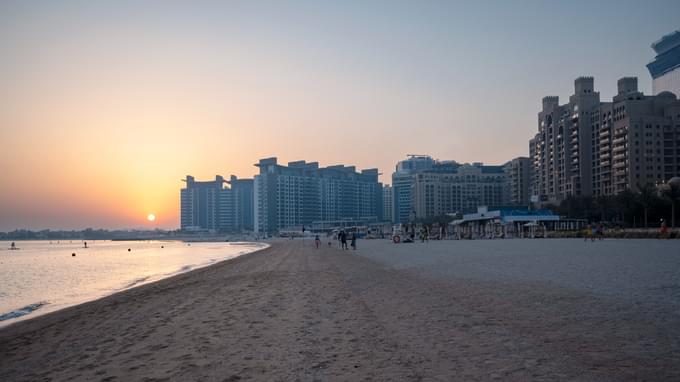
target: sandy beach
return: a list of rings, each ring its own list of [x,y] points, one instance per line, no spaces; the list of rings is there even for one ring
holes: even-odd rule
[[[270,248],[0,329],[0,381],[195,381],[317,381],[331,380],[424,381],[481,380],[518,381],[589,381],[680,380],[680,262],[676,244],[659,241],[616,241],[583,244],[581,240],[507,240],[396,245],[383,241],[359,241],[358,251],[340,251],[336,245],[315,250],[310,241],[293,240],[273,243]],[[648,251],[629,255],[626,249],[637,246]]]

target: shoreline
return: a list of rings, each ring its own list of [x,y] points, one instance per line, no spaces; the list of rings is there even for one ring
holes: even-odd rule
[[[270,247],[223,262],[0,329],[0,380],[26,381],[50,379],[55,381],[86,380],[120,381],[135,380],[456,380],[674,380],[680,377],[680,318],[663,304],[653,313],[633,304],[552,283],[428,276],[428,270],[442,268],[436,256],[430,268],[419,266],[400,269],[382,260],[427,253],[427,245],[399,247],[404,253],[394,253],[394,243],[360,242],[357,251],[343,251],[334,246],[315,249],[311,242],[275,241]],[[443,252],[458,258],[461,243],[449,243],[455,251]],[[461,267],[473,253],[462,255]],[[548,254],[546,261],[560,254]]]
[[[172,272],[142,276],[130,281],[122,287],[109,290],[103,293],[90,292],[80,301],[72,303],[59,303],[56,308],[50,309],[53,302],[43,301],[34,302],[24,306],[5,312],[0,312],[0,316],[10,316],[17,313],[16,316],[0,321],[0,331],[7,327],[58,312],[102,299],[133,289],[203,269],[209,267],[253,253],[269,248],[272,244],[261,242],[230,242],[229,245],[254,245],[261,246],[261,248],[256,248],[252,251],[235,257],[230,257],[215,261],[210,261],[199,264],[187,264]],[[214,242],[218,244],[225,244],[222,242]]]

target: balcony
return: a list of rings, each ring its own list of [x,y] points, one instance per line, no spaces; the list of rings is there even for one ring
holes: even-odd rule
[[[627,130],[623,129],[619,129],[614,131],[614,137],[625,137],[627,134]]]
[[[613,155],[615,155],[623,153],[627,153],[627,147],[625,146],[616,146],[612,148]]]
[[[626,159],[626,155],[625,151],[623,152],[615,152],[612,158],[615,161],[621,161]]]

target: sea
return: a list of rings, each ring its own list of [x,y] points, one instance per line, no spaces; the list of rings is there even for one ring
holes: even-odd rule
[[[226,242],[211,242],[189,243],[177,241],[103,241],[60,240],[56,241],[15,241],[16,250],[10,250],[11,242],[0,241],[0,327],[35,316],[103,297],[121,291],[236,257],[266,247],[266,243]]]

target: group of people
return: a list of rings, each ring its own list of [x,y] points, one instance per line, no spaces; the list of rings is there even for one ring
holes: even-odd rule
[[[594,242],[596,238],[600,240],[604,240],[604,229],[605,231],[604,225],[601,223],[598,225],[593,224],[592,226],[588,225],[585,230],[584,241],[586,241],[589,239]]]
[[[339,247],[344,250],[350,250],[347,243],[348,239],[348,234],[343,230],[338,233],[336,237],[338,241]],[[357,238],[355,233],[352,233],[350,239],[350,244],[353,250],[356,250],[356,242]],[[315,243],[317,250],[320,246],[321,242],[319,235],[315,235]],[[329,240],[328,244],[329,248],[331,246],[331,242]]]
[[[342,230],[337,234],[337,238],[340,248],[344,250],[348,250],[348,243],[347,245],[348,237],[348,233],[343,230]],[[353,250],[356,250],[356,234],[352,232],[350,239],[350,244]]]

